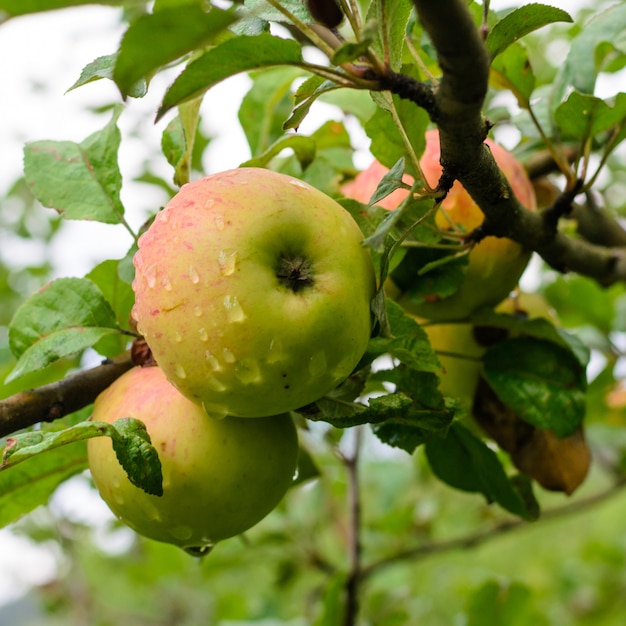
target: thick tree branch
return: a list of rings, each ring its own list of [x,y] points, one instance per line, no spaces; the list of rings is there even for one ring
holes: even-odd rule
[[[0,401],[0,437],[6,436],[16,431],[41,422],[53,421],[87,406],[93,402],[97,396],[115,380],[134,365],[128,353],[97,366],[98,367],[76,373],[56,382],[38,388],[20,392],[10,397]]]
[[[604,285],[626,280],[626,249],[606,247],[558,233],[550,214],[533,213],[525,209],[517,200],[509,184],[500,171],[489,149],[484,143],[489,127],[481,112],[488,85],[490,59],[481,35],[466,7],[464,0],[413,0],[419,19],[436,49],[443,74],[438,88],[434,93],[434,102],[424,106],[424,88],[412,90],[420,96],[413,98],[406,84],[400,90],[393,82],[385,87],[425,108],[439,127],[441,147],[441,161],[446,179],[458,179],[481,208],[485,216],[484,224],[475,235],[477,239],[489,235],[509,238],[538,253],[548,264],[562,272],[572,271],[595,279]]]

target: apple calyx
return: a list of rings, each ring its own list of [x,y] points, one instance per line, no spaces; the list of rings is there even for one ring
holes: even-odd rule
[[[279,260],[278,269],[277,267],[276,275],[282,285],[293,292],[298,293],[314,284],[312,263],[308,259],[303,256],[297,255],[282,255]]]

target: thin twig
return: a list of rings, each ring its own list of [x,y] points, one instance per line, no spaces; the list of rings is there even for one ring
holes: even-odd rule
[[[349,565],[348,574],[345,585],[346,600],[344,622],[344,626],[352,626],[356,625],[359,606],[359,583],[361,579],[361,510],[358,468],[359,455],[362,439],[362,428],[357,426],[354,430],[354,445],[352,453],[349,457],[343,457],[347,472],[349,517],[348,532],[348,557]]]
[[[583,499],[558,507],[544,511],[538,521],[530,522],[520,519],[506,520],[488,529],[450,540],[430,543],[413,547],[381,559],[361,568],[362,581],[386,568],[401,562],[457,550],[469,549],[474,548],[500,536],[518,530],[534,527],[541,522],[565,517],[588,509],[611,498],[621,492],[626,486],[626,478],[620,478],[612,485],[606,489]]]

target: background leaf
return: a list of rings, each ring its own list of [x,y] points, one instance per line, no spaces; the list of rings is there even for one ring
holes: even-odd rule
[[[228,40],[211,49],[188,65],[167,91],[157,115],[157,121],[172,107],[204,93],[214,85],[230,76],[246,71],[279,65],[298,65],[302,60],[300,48],[296,41],[279,38],[265,33],[255,36],[242,36]]]
[[[39,141],[26,144],[24,151],[24,172],[26,180],[34,195],[44,206],[56,209],[64,218],[92,220],[113,224],[122,223],[124,210],[120,197],[122,181],[117,159],[120,142],[120,133],[116,123],[122,109],[117,106],[111,120],[104,129],[91,135],[79,144],[67,141]]]

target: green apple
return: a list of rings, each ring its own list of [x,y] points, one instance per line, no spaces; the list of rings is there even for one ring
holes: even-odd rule
[[[163,477],[163,496],[150,495],[132,484],[118,462],[108,436],[88,440],[88,457],[91,474],[100,493],[115,515],[140,534],[155,540],[180,546],[192,554],[203,554],[219,541],[244,532],[264,518],[280,501],[292,482],[296,468],[298,452],[298,438],[292,419],[286,414],[254,420],[230,417],[218,420],[206,415],[200,406],[186,399],[171,385],[159,367],[135,367],[119,378],[96,399],[91,420],[111,423],[120,418],[133,417],[143,421],[161,461]]]
[[[333,389],[351,373],[363,355],[371,333],[370,303],[375,289],[375,275],[369,251],[362,245],[362,233],[353,218],[335,201],[318,190],[293,177],[260,168],[242,168],[214,174],[184,186],[157,217],[140,240],[135,260],[136,276],[133,285],[137,299],[132,313],[156,360],[171,382],[188,398],[203,405],[209,414],[257,417],[286,412],[311,403]]]

